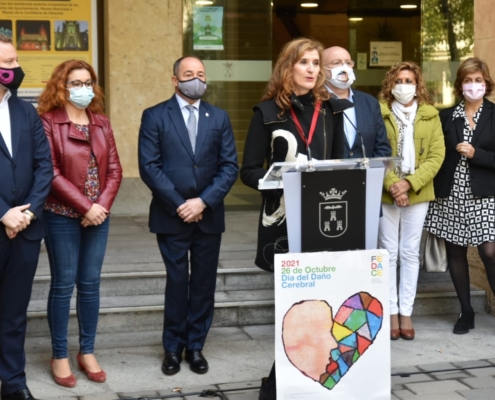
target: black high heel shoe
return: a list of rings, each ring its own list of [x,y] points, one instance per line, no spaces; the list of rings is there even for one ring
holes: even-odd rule
[[[471,311],[467,312],[461,312],[457,321],[454,326],[453,331],[454,334],[466,334],[468,333],[470,329],[474,329],[475,325],[474,323],[475,315],[474,311]]]

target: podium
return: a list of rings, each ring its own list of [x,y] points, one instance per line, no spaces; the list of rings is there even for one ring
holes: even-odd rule
[[[289,253],[298,253],[312,251],[336,251],[373,249],[377,247],[377,241],[383,180],[386,171],[395,167],[396,163],[401,161],[402,157],[385,157],[381,158],[346,159],[315,161],[308,165],[296,162],[281,162],[273,164],[259,184],[259,190],[284,189],[289,248]]]
[[[275,255],[274,274],[275,282],[275,347],[277,390],[277,399],[348,400],[382,400],[390,398],[391,385],[390,372],[389,297],[388,251],[376,249],[384,174],[402,158],[382,158],[315,161],[311,164],[291,163],[274,163],[259,184],[259,189],[283,189],[288,231],[289,253]]]

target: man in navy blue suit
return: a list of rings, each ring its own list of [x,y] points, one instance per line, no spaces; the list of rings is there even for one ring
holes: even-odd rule
[[[353,68],[354,64],[348,51],[341,47],[335,46],[323,50],[323,65],[327,80],[326,87],[334,97],[347,99],[356,105],[344,111],[344,119],[346,139],[345,158],[380,157],[391,157],[391,150],[378,101],[369,94],[356,90],[352,90],[351,86],[355,79]],[[363,154],[361,136],[364,143],[366,155]]]
[[[183,349],[191,371],[200,374],[208,372],[208,364],[202,353],[205,340],[213,319],[215,286],[221,239],[221,233],[225,231],[224,199],[238,176],[238,165],[234,138],[230,121],[226,112],[201,100],[206,90],[206,77],[204,65],[197,57],[181,57],[174,65],[172,81],[176,92],[170,99],[144,111],[139,134],[139,165],[141,178],[152,191],[149,222],[150,231],[157,235],[157,241],[167,272],[163,337],[165,355],[162,365],[163,374],[170,375],[179,372]],[[189,277],[189,254],[191,272]]]
[[[49,144],[46,138],[41,120],[32,105],[19,99],[16,92],[22,81],[24,75],[18,63],[16,51],[9,37],[0,34],[0,223],[0,304],[0,364],[1,400],[29,400],[34,399],[26,385],[24,344],[27,322],[27,309],[39,256],[41,240],[44,235],[44,227],[42,219],[44,203],[49,191],[53,173]]]

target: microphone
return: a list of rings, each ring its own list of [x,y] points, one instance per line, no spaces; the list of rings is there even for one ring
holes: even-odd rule
[[[329,101],[331,105],[334,114],[343,113],[344,117],[349,121],[351,125],[356,131],[360,138],[362,149],[363,154],[363,158],[367,158],[365,149],[364,144],[364,140],[361,133],[346,114],[345,115],[345,110],[350,108],[355,107],[355,104],[350,101],[346,99],[336,99],[330,98]]]
[[[351,120],[345,113],[346,112],[341,111],[345,117],[351,125],[356,131],[359,136],[361,143],[363,158],[367,158],[364,144],[364,140],[362,135],[361,133],[354,124]]]

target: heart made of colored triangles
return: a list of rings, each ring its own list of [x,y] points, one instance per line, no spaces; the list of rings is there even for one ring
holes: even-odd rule
[[[282,337],[285,351],[291,363],[302,373],[328,389],[334,388],[342,378],[374,342],[381,328],[383,320],[383,307],[379,300],[365,292],[359,292],[348,298],[339,309],[334,318],[331,306],[324,300],[307,300],[294,304],[284,316]]]

